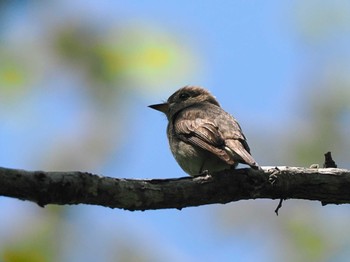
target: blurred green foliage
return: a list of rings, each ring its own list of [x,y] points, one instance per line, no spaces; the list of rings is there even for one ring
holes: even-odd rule
[[[9,52],[6,53],[6,49],[1,49],[0,45],[0,84],[1,90],[5,96],[11,96],[11,94],[14,94],[20,90],[20,89],[27,88],[25,84],[29,82],[28,68],[23,65],[18,57],[16,57]]]
[[[301,41],[305,41],[310,43],[321,42],[326,42],[337,38],[341,35],[350,33],[350,3],[346,1],[324,1],[321,3],[316,0],[309,0],[307,1],[296,1],[295,8],[292,21],[294,21],[295,25],[298,29],[298,33]]]
[[[143,26],[136,27],[132,26],[110,28],[105,32],[101,34],[100,29],[78,23],[75,24],[70,22],[69,24],[64,24],[56,33],[54,40],[55,46],[59,56],[63,57],[72,64],[85,69],[87,74],[92,81],[97,81],[96,88],[100,83],[108,85],[112,88],[121,87],[128,83],[132,83],[140,91],[143,89],[149,90],[153,85],[159,88],[161,83],[165,84],[169,78],[181,78],[194,71],[192,54],[180,45],[173,39],[162,32]]]
[[[308,223],[295,219],[289,221],[287,227],[290,233],[289,236],[295,247],[295,255],[294,259],[301,261],[326,261],[325,258],[329,256],[331,250],[328,246],[327,240],[327,236],[324,235],[314,227]]]
[[[348,135],[342,132],[343,131],[346,119],[344,116],[350,117],[350,82],[345,82],[339,83],[332,81],[330,82],[326,79],[322,79],[325,86],[315,86],[310,93],[306,93],[303,111],[304,112],[307,125],[306,127],[307,133],[303,132],[303,136],[299,135],[294,139],[298,140],[289,146],[296,151],[293,151],[296,161],[304,166],[308,166],[314,163],[323,164],[318,161],[321,152],[325,153],[329,151],[338,152],[338,160],[342,164],[346,164],[345,160],[348,149],[347,145]]]
[[[77,13],[73,17],[63,12],[65,4],[58,1],[36,3],[27,0],[24,6],[19,1],[7,2],[1,1],[0,6],[0,106],[9,121],[3,121],[6,128],[15,127],[22,130],[21,137],[25,138],[28,131],[39,123],[49,136],[45,139],[45,134],[37,139],[41,146],[35,145],[37,152],[26,156],[33,162],[38,161],[43,169],[79,169],[84,168],[91,170],[102,163],[115,151],[122,147],[124,134],[130,131],[128,120],[129,111],[127,103],[131,91],[136,91],[140,96],[169,87],[172,80],[180,81],[192,75],[195,70],[194,54],[184,43],[180,43],[170,34],[146,23],[127,25],[117,23],[109,24],[89,18]],[[2,240],[3,244],[0,248],[0,260],[5,262],[58,261],[69,251],[67,238],[70,234],[69,226],[65,225],[64,208],[45,208],[44,212],[24,220],[24,231],[13,231],[10,239]],[[118,261],[155,261],[150,258],[155,257],[153,251],[143,254],[135,252],[133,244],[127,237],[112,252]],[[13,19],[17,8],[21,16],[23,28],[19,27],[17,35],[8,29],[17,27],[17,21]],[[60,108],[54,108],[55,120],[45,114],[51,108],[50,99],[55,99]],[[64,133],[57,134],[57,129],[49,132],[49,127],[62,124],[66,127],[59,129]],[[80,99],[74,102],[79,105],[76,109],[69,99],[78,92]],[[62,12],[58,18],[53,15],[51,8],[57,8],[57,12]],[[60,118],[61,112],[65,112],[65,116]],[[74,249],[73,242],[70,249]]]

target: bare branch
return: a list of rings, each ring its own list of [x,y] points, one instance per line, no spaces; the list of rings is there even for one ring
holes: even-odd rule
[[[142,180],[105,177],[83,172],[59,172],[29,171],[5,168],[0,168],[0,195],[36,202],[40,207],[49,204],[68,205],[77,204],[89,204],[131,210],[142,210],[172,208],[180,208],[218,203],[225,203],[247,199],[294,199],[317,200],[325,204],[335,204],[350,203],[350,170],[331,168],[316,169],[293,167],[263,167],[263,170],[240,169],[217,173],[210,176],[187,177],[171,179],[160,179]],[[274,184],[269,183],[269,179],[272,174],[274,178]]]
[[[337,166],[335,162],[332,158],[331,152],[328,152],[324,154],[325,158],[325,161],[323,165],[324,168],[337,168]]]

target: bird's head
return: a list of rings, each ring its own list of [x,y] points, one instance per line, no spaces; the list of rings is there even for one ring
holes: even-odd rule
[[[178,90],[168,98],[167,102],[159,104],[151,105],[149,107],[156,110],[163,112],[167,117],[169,119],[175,114],[179,111],[190,106],[201,103],[210,103],[215,105],[220,106],[218,102],[214,96],[210,92],[203,88],[196,86],[186,86]]]

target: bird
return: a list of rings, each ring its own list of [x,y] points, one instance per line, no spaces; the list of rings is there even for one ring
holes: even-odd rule
[[[188,175],[195,176],[213,173],[236,168],[239,163],[245,164],[255,169],[259,169],[260,167],[251,155],[249,146],[240,126],[236,119],[231,115],[222,109],[216,98],[207,90],[198,86],[186,86],[181,88],[171,95],[165,103],[150,105],[149,107],[165,114],[168,120],[167,131],[167,136],[171,152],[179,165]]]

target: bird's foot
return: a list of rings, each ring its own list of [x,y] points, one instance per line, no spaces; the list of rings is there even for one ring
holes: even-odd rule
[[[273,185],[277,182],[278,178],[278,174],[280,173],[280,169],[279,171],[278,167],[274,167],[276,168],[272,169],[272,173],[269,176],[268,180],[271,185]]]
[[[208,170],[203,170],[205,171],[201,171],[198,175],[194,176],[194,180],[199,181],[203,181],[201,182],[207,181],[211,181],[213,178],[211,174],[210,174]]]
[[[208,170],[204,170],[202,171],[201,171],[199,175],[202,176],[206,176],[210,175]]]

